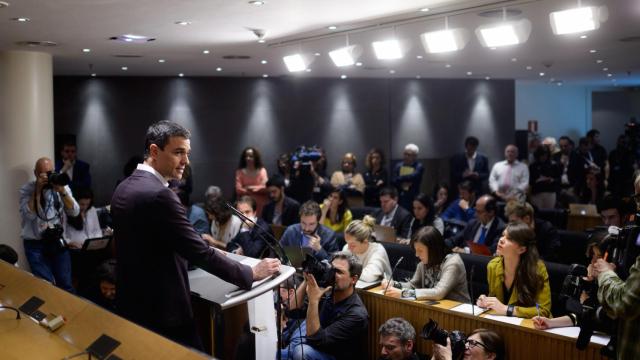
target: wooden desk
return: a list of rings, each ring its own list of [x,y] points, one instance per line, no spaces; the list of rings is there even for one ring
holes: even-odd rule
[[[423,327],[431,317],[441,328],[447,330],[460,330],[467,334],[478,328],[484,328],[494,330],[502,336],[507,347],[507,359],[537,359],[552,360],[581,359],[585,360],[602,359],[599,352],[601,346],[591,343],[585,351],[580,351],[575,348],[575,339],[540,331],[534,329],[531,319],[524,319],[521,325],[514,325],[447,310],[460,304],[447,300],[440,301],[438,305],[426,305],[425,302],[404,300],[381,295],[379,288],[358,292],[369,312],[368,350],[369,359],[375,359],[379,357],[380,349],[378,342],[378,329],[387,319],[395,317],[402,317],[411,323],[416,330],[417,338],[417,348],[420,353],[431,354],[432,342],[424,340],[420,336]]]
[[[15,313],[11,311],[0,311],[0,359],[60,359],[80,352],[87,347],[102,334],[106,334],[120,341],[121,345],[113,353],[124,359],[209,359],[205,355],[193,351],[69,293],[0,260],[0,303],[17,308],[32,296],[36,296],[46,301],[39,310],[47,314],[51,313],[65,317],[67,323],[52,334],[23,313],[20,320],[15,320]]]

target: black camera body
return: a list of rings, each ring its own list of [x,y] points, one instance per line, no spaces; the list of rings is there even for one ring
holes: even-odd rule
[[[323,287],[333,286],[335,283],[335,277],[336,271],[332,264],[325,260],[320,261],[311,255],[306,253],[306,258],[302,263],[303,271],[312,275],[315,279],[319,287]]]
[[[64,241],[63,234],[64,230],[61,224],[54,224],[49,226],[41,232],[41,239],[45,247],[50,250],[61,250],[66,248],[66,242]]]
[[[51,171],[47,173],[48,185],[51,186],[64,186],[68,185],[71,181],[68,175],[64,173],[58,173]]]
[[[431,340],[440,345],[445,346],[447,345],[447,338],[449,338],[451,343],[452,357],[453,360],[458,360],[464,357],[466,336],[462,331],[456,330],[449,332],[438,327],[438,323],[432,319],[429,319],[429,323],[425,324],[422,330],[421,337],[427,340]]]

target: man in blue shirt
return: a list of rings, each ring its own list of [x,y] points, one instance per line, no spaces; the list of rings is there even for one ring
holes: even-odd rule
[[[313,201],[306,201],[300,208],[299,214],[300,216],[300,223],[289,226],[283,234],[280,243],[283,247],[288,246],[294,246],[309,249],[318,260],[329,259],[331,253],[339,250],[336,241],[336,235],[332,230],[319,223],[321,215],[321,210],[318,204]]]

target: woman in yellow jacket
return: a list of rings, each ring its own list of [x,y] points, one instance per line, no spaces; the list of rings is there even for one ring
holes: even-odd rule
[[[497,250],[497,257],[491,260],[487,266],[489,292],[489,296],[481,295],[476,302],[478,306],[490,309],[499,315],[513,316],[525,318],[532,318],[536,316],[551,317],[551,295],[548,274],[544,263],[540,260],[535,243],[535,232],[522,222],[513,222],[506,227],[498,243]]]

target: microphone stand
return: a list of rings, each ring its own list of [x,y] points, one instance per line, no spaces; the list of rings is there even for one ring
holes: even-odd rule
[[[273,235],[258,225],[258,224],[234,207],[228,202],[224,204],[237,216],[246,224],[248,223],[252,225],[252,228],[258,229],[258,235],[285,265],[292,266],[291,263],[279,242]],[[269,240],[265,238],[265,233]]]
[[[471,268],[470,273],[468,287],[469,285],[470,296],[472,311],[472,315],[475,316],[474,300],[473,289],[472,280],[474,275],[475,265],[474,263]]]
[[[400,257],[394,266],[392,270],[391,277],[388,282],[383,293],[383,295],[386,295],[386,293],[390,284],[394,281],[393,278],[394,273],[398,266],[400,264],[404,257]]]

